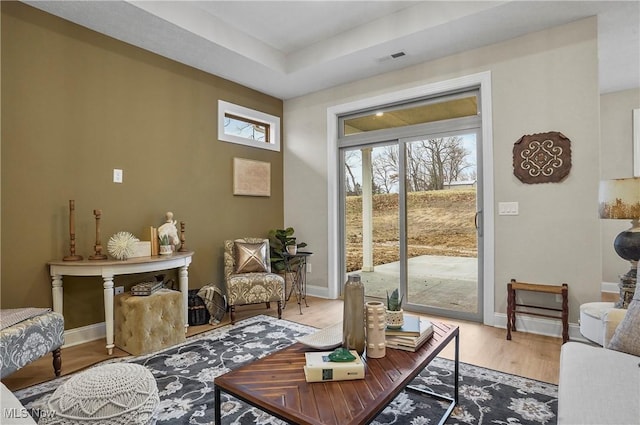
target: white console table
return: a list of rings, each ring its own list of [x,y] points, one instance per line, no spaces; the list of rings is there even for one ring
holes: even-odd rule
[[[112,354],[114,346],[114,314],[113,310],[114,290],[113,276],[165,270],[178,268],[179,287],[183,297],[183,308],[185,328],[186,333],[188,325],[188,267],[192,260],[193,252],[176,252],[169,256],[138,257],[126,260],[92,260],[70,261],[55,260],[48,263],[52,280],[53,311],[63,314],[63,276],[99,276],[103,278],[106,333],[106,346],[108,353]]]

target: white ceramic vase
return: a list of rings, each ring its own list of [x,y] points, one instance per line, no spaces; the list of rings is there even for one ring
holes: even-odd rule
[[[365,303],[366,317],[366,356],[372,358],[383,358],[386,354],[386,345],[385,330],[386,326],[385,307],[383,303],[374,301]]]

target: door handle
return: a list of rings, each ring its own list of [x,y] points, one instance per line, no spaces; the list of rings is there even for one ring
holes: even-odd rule
[[[482,236],[482,231],[480,223],[482,211],[480,210],[481,211],[476,211],[476,212],[474,216],[474,224],[475,228],[477,231],[479,236]]]

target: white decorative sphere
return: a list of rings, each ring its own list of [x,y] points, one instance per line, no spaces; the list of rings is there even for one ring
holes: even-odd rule
[[[109,241],[107,246],[109,254],[113,257],[119,260],[125,260],[131,256],[134,252],[136,242],[140,241],[136,237],[128,232],[119,232],[112,236]]]

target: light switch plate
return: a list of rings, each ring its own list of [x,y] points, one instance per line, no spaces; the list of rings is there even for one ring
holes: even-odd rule
[[[116,183],[122,183],[123,181],[123,170],[121,169],[114,169],[113,172],[113,182]]]
[[[501,215],[518,215],[519,213],[519,203],[517,202],[499,202],[498,214]]]

